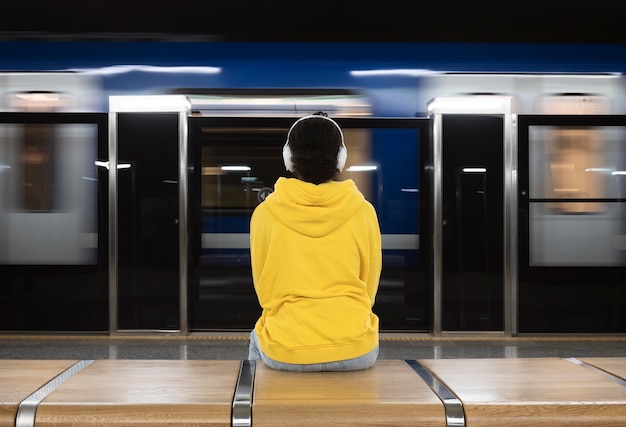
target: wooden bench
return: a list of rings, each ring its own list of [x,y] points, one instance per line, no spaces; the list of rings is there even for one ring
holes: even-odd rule
[[[37,410],[35,427],[47,427],[69,425],[92,426],[127,426],[131,425],[152,426],[218,426],[231,427],[231,405],[240,367],[240,361],[128,360],[98,360],[88,366],[61,385],[40,404]]]
[[[70,425],[89,426],[206,426],[261,427],[287,425],[297,427],[322,426],[471,426],[626,426],[626,358],[593,358],[577,359],[543,358],[523,359],[470,359],[378,360],[370,370],[354,372],[292,373],[271,370],[261,362],[229,360],[116,360],[78,361],[56,360],[0,360],[0,427],[54,427]]]
[[[36,391],[64,371],[77,362],[69,360],[0,360],[0,427],[13,427],[15,424],[19,404]]]
[[[474,359],[422,360],[423,365],[451,389],[463,404],[467,426],[505,426],[509,427],[528,426],[626,426],[626,387],[568,360],[556,358],[522,358],[518,359]],[[605,361],[608,365],[614,362]]]
[[[395,427],[410,426],[445,426],[445,414],[442,402],[421,378],[402,360],[378,360],[373,367],[366,371],[348,372],[294,373],[275,371],[268,368],[262,363],[257,363],[255,378],[252,410],[254,427],[281,426],[299,427],[303,426],[391,426]]]

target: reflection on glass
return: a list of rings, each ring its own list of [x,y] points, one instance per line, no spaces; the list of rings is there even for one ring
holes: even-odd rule
[[[251,171],[251,167],[247,166],[229,165],[223,166],[202,166],[202,204],[204,207],[221,208],[241,208],[248,209],[252,207],[250,198],[252,189],[250,184],[252,184],[258,179],[250,175]],[[203,158],[210,155],[210,151],[204,146],[202,152]]]
[[[249,146],[246,136],[241,135],[238,142],[229,141],[225,145],[210,144],[202,147],[202,168],[201,195],[203,208],[232,209],[254,209],[273,189],[274,183],[279,176],[288,176],[282,164],[281,149],[284,136],[281,132],[274,137],[280,148],[272,148],[261,145]],[[376,167],[371,164],[371,144],[367,131],[359,129],[344,129],[344,137],[348,152],[348,165],[337,178],[338,180],[353,179],[369,201],[377,194],[372,185],[373,179],[371,173],[362,173],[376,171]]]

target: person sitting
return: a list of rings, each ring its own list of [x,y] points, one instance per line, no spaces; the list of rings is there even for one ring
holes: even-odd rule
[[[373,205],[365,199],[353,180],[336,181],[332,179],[344,168],[347,156],[342,130],[336,122],[321,112],[298,119],[289,130],[283,150],[283,158],[286,169],[294,174],[294,178],[281,177],[276,181],[274,191],[254,211],[250,221],[250,247],[253,282],[262,313],[250,335],[249,360],[261,360],[272,369],[288,371],[348,371],[369,369],[377,359],[379,350],[378,332],[379,320],[373,309],[382,268],[381,236],[377,215]]]

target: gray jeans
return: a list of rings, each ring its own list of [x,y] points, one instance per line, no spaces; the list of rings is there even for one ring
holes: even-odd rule
[[[279,362],[270,358],[262,352],[259,346],[256,331],[252,330],[250,337],[249,353],[248,360],[257,360],[261,359],[267,366],[275,370],[297,372],[313,372],[336,371],[354,371],[369,369],[377,359],[379,351],[378,345],[371,351],[364,355],[356,358],[332,362],[311,364],[294,364]]]

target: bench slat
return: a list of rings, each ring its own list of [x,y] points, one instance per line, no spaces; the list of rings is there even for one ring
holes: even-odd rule
[[[276,371],[269,368],[262,363],[257,363],[253,401],[253,426],[258,427],[288,425],[292,427],[331,426],[445,426],[445,415],[443,404],[418,375],[405,362],[398,360],[378,360],[372,368],[364,371],[350,372],[296,373]]]
[[[76,363],[78,360],[15,360],[8,359],[4,360],[0,360],[0,389],[0,427],[13,427],[15,423],[19,403],[43,386],[55,377]]]
[[[626,381],[626,357],[606,357],[602,358],[579,358],[583,361],[618,377]]]
[[[241,362],[233,360],[215,361],[147,360],[98,360],[71,378],[48,397],[38,408],[35,426],[48,427],[63,425],[100,426],[130,425],[155,426],[175,425],[196,426],[230,426],[232,400]]]
[[[527,426],[623,426],[626,419],[626,389],[615,383],[589,370],[559,358],[523,358],[519,359],[472,359],[422,360],[423,365],[442,380],[461,400],[465,411],[467,424],[475,427],[499,425],[514,427]]]

